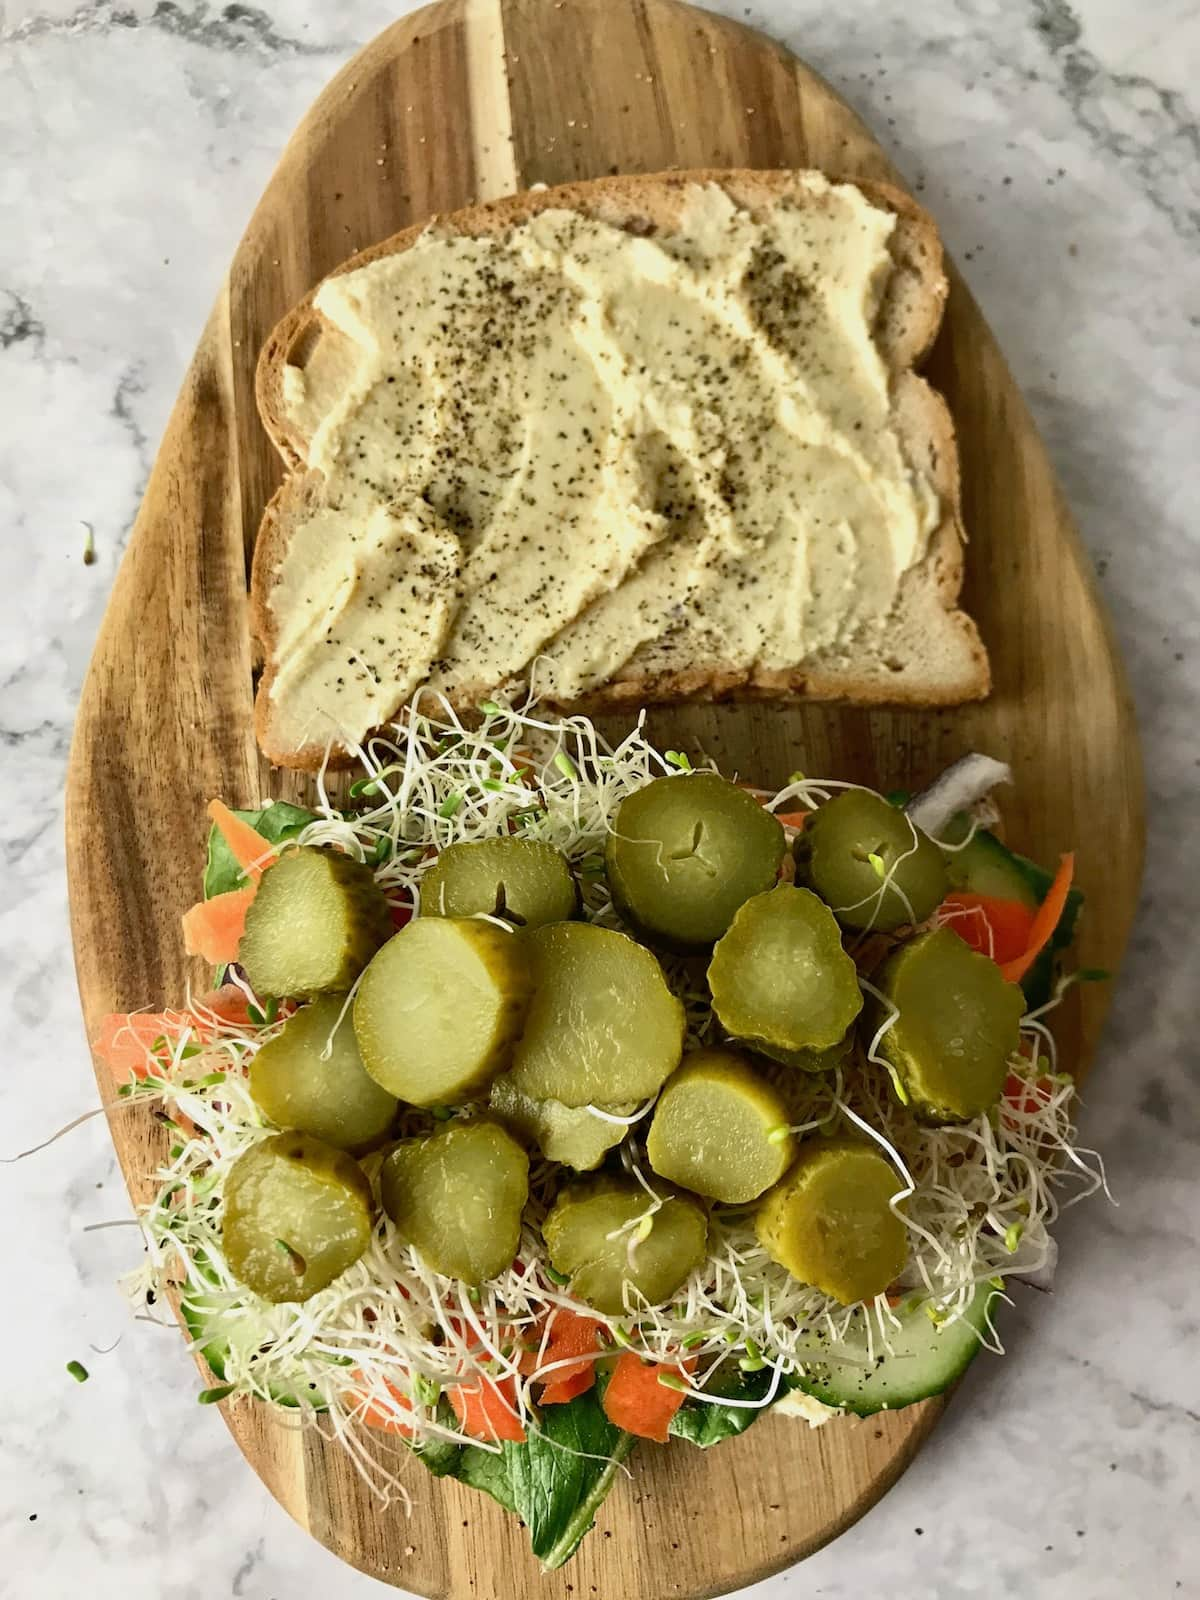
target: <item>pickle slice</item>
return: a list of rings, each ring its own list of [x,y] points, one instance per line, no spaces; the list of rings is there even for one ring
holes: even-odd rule
[[[380,1175],[382,1204],[399,1231],[432,1270],[476,1287],[509,1267],[519,1247],[522,1212],[528,1197],[528,1159],[522,1147],[502,1128],[489,1120],[449,1125],[428,1138],[400,1143],[386,1157]]]
[[[892,1164],[865,1144],[848,1138],[806,1140],[790,1173],[764,1198],[755,1220],[759,1241],[770,1256],[799,1281],[809,1284],[847,1306],[883,1293],[901,1272],[907,1256],[906,1227],[889,1202],[904,1187]]]
[[[530,954],[534,991],[524,1031],[513,1054],[513,1084],[520,1092],[537,1100],[558,1100],[569,1107],[639,1103],[654,1095],[681,1058],[684,1030],[683,1004],[671,993],[655,956],[626,935],[584,923],[560,923],[532,931],[520,941]]]
[[[442,851],[421,882],[420,909],[424,916],[465,917],[487,914],[504,920],[521,929],[571,919],[578,911],[578,891],[567,860],[559,850],[544,842],[514,837],[455,843]]]
[[[819,1074],[831,1071],[849,1060],[855,1041],[855,1030],[853,1025],[838,1043],[830,1047],[789,1050],[760,1041],[755,1042],[759,1053],[788,1066],[807,1073]]]
[[[650,1304],[659,1304],[670,1297],[706,1257],[708,1220],[701,1203],[689,1197],[673,1194],[650,1216],[651,1199],[635,1180],[601,1179],[561,1191],[543,1225],[543,1235],[552,1267],[569,1277],[571,1292],[606,1315],[619,1315],[625,1308],[624,1286],[629,1285]]]
[[[258,1051],[251,1061],[248,1075],[250,1095],[267,1118],[281,1128],[306,1132],[336,1147],[353,1151],[368,1148],[386,1135],[397,1113],[397,1099],[370,1078],[364,1067],[349,1015],[342,1017],[343,999],[331,996],[301,1008],[284,1025],[282,1031]]]
[[[659,778],[621,802],[605,850],[606,873],[614,904],[622,917],[644,937],[683,950],[710,946],[725,933],[741,903],[775,883],[785,847],[782,825],[744,790],[713,772]]]
[[[369,867],[338,851],[306,846],[288,851],[264,874],[247,915],[237,958],[254,990],[261,996],[307,998],[324,993],[348,991],[376,950],[393,931],[388,904]]]
[[[894,1068],[915,1110],[927,1120],[945,1124],[969,1120],[999,1102],[1008,1073],[1010,1057],[1018,1050],[1025,999],[1020,986],[1006,982],[992,959],[971,950],[950,928],[940,928],[907,942],[887,961],[877,982],[900,1016],[881,1036],[878,1051]]]
[[[707,1049],[687,1055],[659,1096],[648,1136],[647,1151],[652,1170],[668,1181],[726,1204],[741,1204],[756,1199],[781,1178],[794,1156],[794,1142],[787,1130],[789,1116],[782,1098],[750,1065],[742,1054],[725,1049]]]
[[[363,976],[353,1007],[354,1029],[366,1070],[384,1089],[415,1106],[430,1107],[459,1104],[484,1087],[505,1066],[524,1019],[531,985],[522,940],[490,923],[471,919],[418,918],[393,937],[375,956]]]
[[[798,878],[809,885],[834,911],[842,926],[886,932],[926,920],[948,892],[946,860],[936,844],[884,798],[868,790],[847,790],[820,806],[797,837],[794,848]]]
[[[609,1150],[620,1142],[628,1130],[626,1125],[616,1124],[597,1116],[586,1107],[572,1108],[557,1100],[535,1100],[517,1089],[510,1074],[499,1075],[492,1083],[489,1099],[492,1110],[501,1121],[538,1147],[547,1159],[583,1172],[595,1170]],[[638,1108],[635,1101],[602,1108],[618,1116],[630,1116]]]
[[[808,890],[782,885],[748,900],[738,911],[728,932],[717,944],[707,972],[715,1014],[727,1034],[787,1062],[790,1052],[827,1051],[842,1044],[863,1003],[854,963],[842,947],[840,931],[831,910]],[[818,1066],[806,1057],[800,1063],[809,1071]]]
[[[371,1234],[371,1188],[365,1175],[353,1158],[310,1135],[285,1131],[249,1148],[230,1168],[224,1188],[223,1245],[229,1268],[236,1278],[261,1297],[275,1303],[304,1301],[329,1285],[364,1253]]]

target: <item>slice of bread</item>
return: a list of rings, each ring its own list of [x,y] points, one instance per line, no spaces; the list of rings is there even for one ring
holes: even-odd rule
[[[991,686],[987,657],[974,623],[956,606],[963,574],[957,450],[952,422],[943,399],[911,369],[928,351],[940,324],[947,288],[935,224],[908,196],[880,184],[860,184],[867,201],[897,218],[887,246],[894,262],[880,302],[873,338],[891,374],[892,423],[908,465],[922,473],[939,498],[940,518],[922,559],[903,575],[892,611],[879,628],[781,669],[745,668],[690,655],[688,640],[652,640],[638,648],[612,678],[570,707],[601,712],[655,703],[726,698],[794,698],[940,706],[983,697]],[[280,630],[271,599],[294,528],[323,505],[324,478],[308,468],[309,440],[288,397],[289,368],[336,370],[337,342],[346,338],[314,309],[315,290],[277,325],[260,355],[257,394],[264,424],[290,474],[265,511],[255,551],[251,587],[252,624],[263,649],[264,668],[256,699],[256,728],[263,751],[279,765],[313,769],[329,756],[336,762],[348,752],[314,740],[300,744],[282,728],[272,690],[279,662]],[[497,235],[550,207],[573,210],[642,235],[673,230],[694,184],[717,184],[740,207],[759,217],[781,201],[807,203],[812,195],[803,173],[741,170],[616,177],[526,193],[458,212],[406,230],[348,260],[334,276],[407,249],[430,227],[439,235]],[[481,683],[461,697],[465,705],[504,686]]]

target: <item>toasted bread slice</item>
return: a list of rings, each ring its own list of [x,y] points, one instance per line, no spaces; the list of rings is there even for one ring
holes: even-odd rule
[[[943,705],[983,697],[991,686],[987,656],[972,620],[956,606],[962,579],[962,542],[957,453],[953,425],[943,399],[911,370],[929,350],[940,324],[947,289],[936,225],[908,196],[881,184],[858,184],[869,202],[896,215],[888,246],[893,262],[874,328],[875,344],[891,372],[892,422],[909,466],[921,471],[939,498],[940,519],[921,561],[904,574],[894,606],[880,629],[779,670],[733,668],[727,661],[697,659],[687,639],[656,638],[639,647],[612,678],[572,706],[601,712],[644,704],[734,697],[845,700],[861,703]],[[287,398],[288,368],[336,370],[337,341],[346,339],[313,308],[315,290],[280,321],[262,351],[258,368],[258,402],[264,425],[291,473],[264,513],[254,557],[251,593],[253,627],[263,648],[264,669],[256,700],[256,728],[263,751],[280,765],[310,769],[347,752],[315,740],[299,744],[280,727],[271,692],[278,663],[279,632],[271,597],[293,529],[322,505],[324,478],[308,468],[309,439]],[[408,249],[429,228],[445,236],[498,234],[548,208],[570,209],[639,234],[672,231],[694,184],[718,184],[737,205],[759,216],[781,201],[807,198],[803,173],[741,170],[616,177],[536,191],[473,207],[406,230],[346,261],[335,276]],[[501,686],[483,682],[461,697],[465,704]]]

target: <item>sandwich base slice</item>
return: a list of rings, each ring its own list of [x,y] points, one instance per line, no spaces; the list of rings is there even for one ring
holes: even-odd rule
[[[292,473],[265,513],[252,572],[252,615],[265,657],[256,710],[259,741],[273,761],[303,768],[345,756],[428,686],[460,709],[527,689],[556,709],[612,710],[639,704],[736,697],[829,699],[934,705],[979,698],[990,688],[987,658],[974,623],[958,608],[963,544],[954,428],[943,401],[913,370],[937,334],[946,288],[935,226],[912,200],[883,186],[837,184],[816,173],[735,171],[615,178],[524,194],[432,220],[353,258],[283,320],[261,354],[258,394],[264,424]]]

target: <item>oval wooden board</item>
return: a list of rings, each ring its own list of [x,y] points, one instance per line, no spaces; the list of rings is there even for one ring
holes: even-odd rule
[[[281,472],[257,420],[252,389],[256,353],[277,318],[343,257],[429,214],[538,183],[673,167],[816,166],[839,176],[899,179],[866,129],[821,80],[781,48],[745,28],[669,0],[444,0],[392,26],[333,79],[291,141],[239,248],[172,415],[108,611],[80,706],[68,791],[68,844],[75,955],[86,1018],[178,997],[191,973],[181,951],[178,915],[196,896],[208,796],[244,805],[268,796],[303,798],[302,781],[266,770],[251,736],[252,650],[246,619],[246,569],[261,511]],[[890,787],[921,782],[973,746],[1012,761],[1017,785],[1004,799],[1012,839],[1045,860],[1074,845],[1089,905],[1084,960],[1115,969],[1135,907],[1142,839],[1140,761],[1126,685],[1084,558],[1037,434],[996,345],[963,283],[954,276],[944,330],[926,370],[948,397],[960,435],[969,549],[965,599],[991,649],[996,691],[985,705],[938,713],[772,705],[698,708],[654,714],[651,731],[672,745],[702,749],[756,781],[774,785],[797,766]],[[227,1408],[226,1420],[250,1462],[291,1515],[343,1558],[388,1583],[435,1597],[689,1597],[727,1592],[807,1555],[848,1526],[897,1478],[939,1418],[941,1401],[817,1431],[777,1418],[712,1452],[644,1447],[567,1571],[541,1578],[518,1525],[482,1496],[411,1470],[415,1512],[381,1514],[337,1448],[246,1403]],[[121,1116],[111,1129],[132,1194],[143,1199],[160,1148],[156,1124]],[[1059,1014],[1065,1060],[1084,1067],[1095,1046],[1107,989],[1092,985]]]

